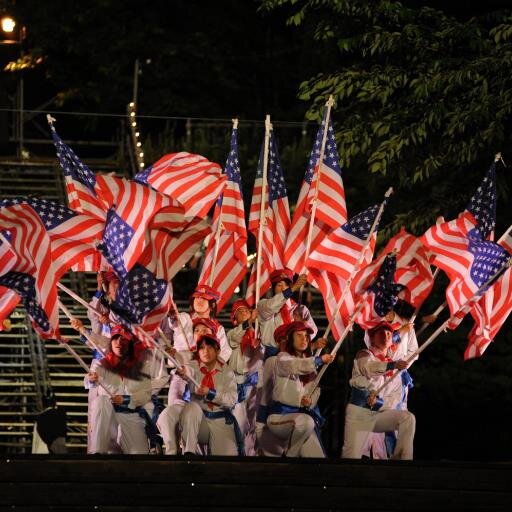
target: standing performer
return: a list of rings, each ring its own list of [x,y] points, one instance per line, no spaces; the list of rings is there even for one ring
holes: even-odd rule
[[[279,351],[274,340],[274,331],[279,325],[298,321],[304,321],[311,330],[314,338],[318,330],[309,310],[306,306],[298,304],[292,299],[292,295],[308,282],[305,274],[301,274],[294,283],[293,280],[293,272],[287,268],[274,270],[270,275],[270,279],[273,287],[274,296],[268,299],[262,299],[257,303],[258,320],[260,324],[261,340],[266,349],[266,357],[274,355]]]
[[[114,326],[111,330],[111,350],[102,360],[93,362],[90,372],[86,378],[87,386],[98,386],[98,397],[93,401],[91,413],[91,438],[92,442],[91,453],[107,453],[112,433],[116,438],[124,454],[146,454],[150,451],[145,427],[152,423],[144,407],[150,400],[152,388],[150,363],[151,355],[148,349],[121,326]],[[102,386],[97,385],[100,381]]]
[[[234,372],[219,358],[220,350],[220,343],[214,336],[204,335],[198,342],[196,357],[192,360],[190,364],[179,370],[185,379],[191,375],[201,385],[197,387],[190,381],[191,393],[191,401],[184,408],[180,418],[180,424],[184,441],[184,454],[196,454],[198,444],[208,444],[210,454],[215,455],[244,455],[242,434],[232,410],[237,401],[237,387]]]
[[[256,318],[256,313],[245,300],[238,300],[233,303],[231,314],[231,321],[235,327],[227,332],[228,341],[233,351],[229,361],[230,368],[234,371],[238,388],[238,403],[235,408],[234,413],[245,437],[245,455],[255,455],[254,447],[256,439],[254,430],[257,410],[257,386],[259,374],[263,361],[263,351],[259,339],[256,338],[253,324]]]
[[[273,393],[273,398],[267,423],[270,431],[279,438],[288,440],[288,447],[286,455],[290,457],[326,457],[319,436],[322,420],[317,407],[317,403],[320,393],[319,388],[309,397],[319,367],[324,364],[332,362],[334,356],[327,354],[316,357],[312,356],[310,337],[314,331],[305,322],[295,321],[288,328],[287,340],[284,351],[278,354],[275,369],[275,383]]]
[[[361,458],[371,432],[381,432],[398,431],[396,446],[392,458],[399,459],[413,459],[413,442],[415,430],[415,418],[413,414],[406,410],[393,409],[397,401],[397,396],[401,396],[402,386],[400,379],[395,379],[384,390],[382,397],[377,397],[375,392],[391,374],[394,369],[404,370],[408,367],[407,361],[401,360],[393,361],[387,354],[393,343],[393,326],[387,322],[380,322],[377,326],[369,330],[370,348],[361,350],[356,355],[353,368],[352,377],[350,381],[351,391],[350,401],[346,409],[344,442],[342,458]]]

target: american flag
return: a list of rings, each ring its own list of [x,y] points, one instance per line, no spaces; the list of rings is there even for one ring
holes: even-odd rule
[[[139,258],[138,262],[152,270],[157,278],[170,281],[193,256],[204,240],[211,232],[211,227],[207,221],[198,217],[190,218],[184,218],[181,209],[177,215],[173,207],[163,209],[155,215],[150,225],[150,242]]]
[[[372,260],[375,244],[377,225],[367,247],[367,241],[380,209],[385,205],[385,200],[383,205],[377,204],[368,208],[355,216],[324,239],[310,255],[306,263],[311,278],[318,286],[323,296],[327,316],[330,322],[345,289],[350,284],[350,280],[361,258],[361,264],[367,264]],[[339,338],[344,329],[346,322],[354,310],[354,305],[352,293],[347,290],[341,310],[334,321],[332,327],[335,338]]]
[[[478,290],[508,259],[506,251],[499,245],[486,239],[492,232],[495,226],[496,194],[495,165],[493,164],[470,200],[466,209],[456,219],[446,222],[442,218],[420,238],[431,254],[431,262],[446,272],[450,279],[450,283],[447,289],[446,295],[451,315],[458,312],[462,313],[461,308]],[[463,315],[459,314],[459,321]],[[456,326],[452,321],[451,326]]]
[[[135,176],[134,181],[150,186],[165,195],[172,197],[183,206],[186,216],[195,217],[202,217],[206,216],[224,188],[226,178],[218,164],[210,162],[204,156],[183,152],[166,155],[149,167]]]
[[[284,258],[289,268],[300,274],[304,272],[312,205],[318,188],[317,204],[311,240],[310,252],[315,249],[324,238],[334,230],[347,222],[347,213],[345,201],[345,196],[334,132],[332,125],[329,119],[325,151],[322,164],[319,162],[324,128],[326,123],[324,117],[316,138],[299,196],[286,242]],[[319,173],[319,185],[317,188],[317,178]]]
[[[60,338],[58,323],[51,323],[46,310],[51,306],[48,304],[41,304],[40,299],[41,295],[36,288],[36,278],[32,275],[25,272],[10,271],[0,276],[0,322],[4,319],[16,305],[21,300],[32,321],[32,325],[38,334],[45,339]],[[48,293],[45,298],[49,298],[54,293]],[[7,292],[4,297],[3,290]],[[51,316],[55,316],[53,311]],[[13,296],[13,292],[17,297]],[[4,314],[8,311],[7,315]]]
[[[403,228],[398,234],[391,238],[375,260],[360,270],[354,280],[353,286],[355,293],[362,294],[371,284],[388,254],[394,254],[396,258],[396,269],[394,277],[395,281],[405,287],[399,297],[418,309],[431,291],[433,284],[433,277],[425,249],[418,238],[408,233]]]
[[[119,177],[103,175],[97,175],[96,192],[109,208],[107,213],[106,222],[102,243],[98,247],[120,277],[124,277],[137,261],[150,240],[149,225],[154,217],[160,210],[171,207],[177,212],[181,208],[175,201],[143,184]],[[184,218],[182,211],[182,223]]]
[[[270,131],[266,194],[262,199],[263,169],[264,145],[261,150],[250,209],[248,229],[254,236],[258,245],[258,236],[260,221],[260,205],[264,200],[264,209],[262,251],[262,259],[260,271],[260,287],[259,296],[262,297],[270,287],[270,273],[274,270],[287,266],[284,254],[285,243],[290,225],[290,215],[287,191],[273,131]],[[256,273],[256,262],[252,270],[246,295],[246,299],[252,306],[255,301]]]
[[[31,255],[36,255],[36,262],[44,249],[48,252],[45,256],[50,257],[57,280],[74,265],[96,252],[95,243],[101,239],[104,224],[100,220],[88,215],[76,213],[62,204],[50,200],[34,198],[13,198],[0,201],[0,226],[10,229],[9,225],[17,231],[16,241],[19,245],[14,249],[19,256],[24,257],[26,251]],[[41,257],[40,262],[47,261]],[[46,273],[48,269],[42,269]]]
[[[52,243],[42,219],[30,205],[25,202],[14,200],[9,201],[9,206],[5,205],[8,200],[4,200],[0,212],[0,228],[9,230],[11,249],[16,256],[16,261],[7,272],[1,274],[0,285],[4,289],[9,288],[21,297],[28,311],[42,336],[47,337],[58,337],[58,313],[56,284],[59,278],[56,268],[52,260]],[[2,298],[2,316],[13,305],[14,297],[10,294]]]
[[[396,256],[393,254],[387,254],[378,270],[376,278],[364,292],[369,292],[365,300],[365,304],[361,312],[355,320],[363,329],[368,329],[373,327],[378,324],[387,313],[392,310],[398,300],[399,293],[404,289],[403,285],[396,283],[395,279],[396,265]]]
[[[233,294],[235,289],[246,274],[247,268],[247,231],[245,222],[244,205],[242,196],[241,183],[237,138],[238,129],[232,129],[230,152],[226,162],[225,171],[227,178],[226,185],[223,193],[217,202],[214,213],[212,229],[213,235],[209,240],[199,282],[211,285],[215,289],[219,291],[221,297],[217,304],[217,308],[219,312]],[[216,256],[214,274],[211,276],[215,252]],[[218,232],[218,241],[215,237]]]
[[[154,272],[137,262],[121,280],[115,300],[112,304],[112,309],[128,326],[131,324],[139,326],[150,335],[154,333],[169,310],[171,295],[169,283],[164,279],[158,279]]]
[[[20,301],[20,296],[10,289],[2,286],[0,286],[0,331],[3,330],[3,322],[10,314]],[[0,238],[0,272],[4,274],[10,271],[16,263],[17,259],[16,255],[11,249],[9,244],[3,242]],[[5,231],[1,235],[10,243],[12,237],[9,232]]]
[[[106,214],[106,209],[101,199],[97,195],[95,188],[96,182],[96,175],[83,163],[69,146],[65,144],[57,133],[52,123],[50,123],[51,132],[55,147],[57,156],[64,173],[69,205],[69,208],[79,213],[85,213],[93,216],[104,221]]]

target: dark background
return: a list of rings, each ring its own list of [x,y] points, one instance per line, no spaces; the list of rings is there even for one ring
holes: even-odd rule
[[[126,164],[116,152],[128,102],[132,100],[135,60],[140,62],[138,113],[148,164],[168,152],[191,149],[223,165],[228,149],[231,119],[236,116],[241,120],[239,139],[245,200],[249,200],[261,143],[265,114],[271,114],[278,140],[291,203],[296,199],[317,125],[305,117],[311,102],[298,99],[299,84],[321,72],[329,72],[345,64],[333,41],[314,41],[312,25],[287,26],[288,10],[260,11],[260,1],[219,0],[214,2],[194,0],[154,1],[146,4],[130,0],[73,1],[55,0],[48,2],[30,1],[0,2],[0,8],[10,9],[27,29],[26,39],[18,46],[0,45],[1,66],[23,54],[42,59],[34,68],[23,71],[25,110],[52,111],[58,120],[57,129],[64,139],[78,142],[74,147],[82,158],[99,157],[120,161],[120,172]],[[508,422],[512,412],[511,379],[512,360],[510,322],[506,323],[482,358],[463,362],[463,353],[472,320],[466,319],[457,331],[443,334],[411,369],[416,384],[409,396],[409,408],[417,415],[416,457],[420,459],[511,460],[512,454]],[[461,211],[487,168],[482,164],[452,177],[448,168],[421,184],[419,190],[399,187],[383,219],[384,227],[422,196],[430,199],[431,209],[451,218]],[[352,215],[376,201],[393,182],[393,177],[369,173],[367,166],[355,161],[344,173],[348,210]],[[323,404],[333,420],[325,433],[332,440],[339,436],[338,414],[343,406],[351,357],[360,344],[361,334],[358,330],[343,344],[344,364],[331,374]],[[8,156],[15,153],[15,145],[8,140],[20,72],[10,73],[0,73],[0,156]],[[511,2],[409,2],[404,2],[409,8],[428,4],[461,21],[509,7]],[[49,144],[26,144],[32,158],[54,157],[43,114],[34,113],[26,127],[26,136]],[[510,223],[509,193],[511,185],[510,169],[499,168],[498,237]],[[441,276],[422,311],[426,313],[442,303],[446,282]],[[344,120],[334,108],[333,118],[336,128],[342,128]],[[111,142],[112,146],[89,146],[84,141]],[[512,157],[509,147],[501,147],[507,164]],[[485,152],[481,160],[490,163],[493,154]],[[187,118],[192,128],[187,136]]]

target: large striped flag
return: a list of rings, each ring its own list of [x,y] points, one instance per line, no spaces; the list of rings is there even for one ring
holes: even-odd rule
[[[223,190],[226,180],[219,165],[209,161],[204,156],[183,152],[166,155],[149,167],[135,176],[134,180],[149,186],[165,195],[172,197],[182,205],[186,216],[193,217],[205,217]]]
[[[464,360],[481,356],[493,340],[512,311],[512,269],[508,268],[504,273],[485,293],[471,308],[471,314],[476,321],[468,336],[468,343],[464,355]],[[508,254],[512,254],[512,238],[509,231],[503,241],[498,242],[507,250]]]
[[[283,268],[287,266],[284,253],[285,245],[290,224],[290,214],[286,184],[284,179],[276,142],[273,131],[270,130],[269,153],[267,173],[267,181],[265,197],[262,197],[264,145],[262,145],[250,208],[248,229],[254,236],[258,245],[258,237],[260,222],[260,205],[263,200],[264,208],[262,250],[262,259],[260,271],[260,286],[259,297],[263,296],[271,285],[270,274],[273,270]],[[256,272],[256,261],[253,266],[246,295],[246,299],[252,306],[255,302]]]
[[[327,235],[347,222],[347,214],[344,189],[333,127],[330,119],[327,128],[327,138],[323,161],[319,163],[323,135],[325,124],[325,116],[319,129],[302,185],[286,243],[284,258],[289,268],[300,274],[304,272],[308,235],[310,224],[313,201],[317,202],[311,240],[310,251],[314,250]]]
[[[208,284],[220,292],[221,297],[217,304],[218,312],[223,307],[247,272],[247,234],[241,186],[241,178],[238,154],[237,129],[232,130],[230,152],[226,162],[225,171],[227,182],[223,193],[217,202],[214,212],[212,230],[213,236],[210,237],[206,251],[205,259],[199,279],[199,283]],[[213,276],[211,275],[214,259],[215,265]]]
[[[86,213],[104,221],[106,218],[106,208],[102,200],[98,197],[95,189],[96,181],[96,175],[83,163],[69,146],[65,144],[57,133],[51,121],[50,125],[53,141],[55,146],[58,159],[64,173],[67,194],[68,198],[69,208],[79,213]]]
[[[372,260],[375,244],[377,225],[368,246],[367,241],[381,205],[376,204],[356,215],[347,222],[324,239],[310,255],[306,263],[307,268],[311,278],[318,286],[323,296],[327,317],[331,322],[339,302],[346,287],[350,285],[350,280],[359,261],[362,265],[366,265]],[[343,331],[347,321],[354,311],[354,305],[352,293],[347,289],[341,310],[333,322],[332,327],[334,337],[338,339]]]
[[[11,289],[0,285],[0,331],[4,330],[4,321],[18,304],[20,300],[20,296]],[[17,258],[15,254],[12,250],[9,244],[12,237],[8,231],[3,231],[2,235],[7,241],[8,243],[4,243],[2,239],[0,239],[0,273],[4,274],[10,271],[17,262]]]
[[[415,308],[419,308],[430,292],[434,281],[427,254],[425,249],[418,238],[408,233],[403,228],[395,236],[391,238],[375,260],[360,270],[354,278],[353,289],[355,293],[362,295],[375,279],[387,256],[391,254],[395,255],[396,269],[393,277],[395,281],[404,287],[399,297],[410,304]]]
[[[31,255],[37,255],[35,261],[47,261],[46,256],[51,259],[52,268],[57,280],[74,265],[96,252],[95,245],[101,238],[104,225],[102,221],[91,216],[77,213],[59,203],[45,199],[31,198],[13,198],[0,201],[0,227],[11,230],[16,230],[18,245],[15,249],[16,254],[23,258],[26,250]],[[41,251],[47,251],[44,259]],[[43,273],[48,273],[49,269],[43,269]]]
[[[429,228],[421,238],[431,255],[431,263],[439,267],[446,272],[450,279],[450,283],[447,289],[446,298],[452,315],[460,311],[462,307],[492,276],[508,259],[507,252],[499,245],[486,239],[494,231],[496,204],[496,190],[495,165],[493,164],[469,202],[467,207],[456,219],[447,222],[440,218],[434,227]]]

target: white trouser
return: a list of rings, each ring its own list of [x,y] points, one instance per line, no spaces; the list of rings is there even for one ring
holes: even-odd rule
[[[112,437],[113,432],[117,431],[117,440],[124,454],[145,454],[149,453],[149,449],[148,440],[145,431],[145,423],[138,413],[116,413],[109,397],[104,395],[98,395],[92,403],[91,414],[91,440],[90,453],[107,453]]]
[[[254,457],[255,453],[256,436],[255,429],[256,415],[258,407],[257,398],[258,400],[258,389],[255,385],[247,388],[247,394],[246,398],[243,402],[237,403],[233,410],[233,414],[236,418],[244,438],[245,455]]]
[[[181,413],[185,405],[184,404],[176,404],[168,406],[161,412],[157,421],[157,426],[162,436],[165,447],[165,455],[176,455],[178,450],[178,435],[177,431]]]
[[[201,444],[208,444],[211,455],[217,455],[234,456],[238,455],[238,450],[233,425],[226,424],[224,418],[210,419],[205,416],[200,406],[195,402],[190,402],[184,407],[180,417],[180,424],[182,432],[182,437],[184,441],[184,452],[189,452],[196,453],[198,443]]]
[[[176,374],[173,374],[171,378],[168,395],[168,405],[172,405],[179,404],[184,405],[188,402],[183,401],[183,394],[185,390],[187,383],[183,378]]]
[[[397,459],[412,460],[413,456],[413,443],[415,431],[415,417],[410,411],[389,410],[375,411],[352,404],[348,404],[346,410],[345,422],[344,443],[342,455],[343,458],[350,458],[359,459],[362,455],[369,436],[371,432],[379,432],[398,431],[397,436],[397,443],[392,458]]]
[[[288,449],[286,455],[289,457],[325,457],[323,450],[315,431],[315,424],[312,417],[303,413],[292,413],[288,414],[271,414],[266,421],[270,431],[279,438],[288,441]]]
[[[284,439],[279,438],[271,432],[265,423],[256,422],[255,431],[257,439],[258,455],[262,455],[272,457],[280,457],[285,454],[288,443],[288,438]]]

